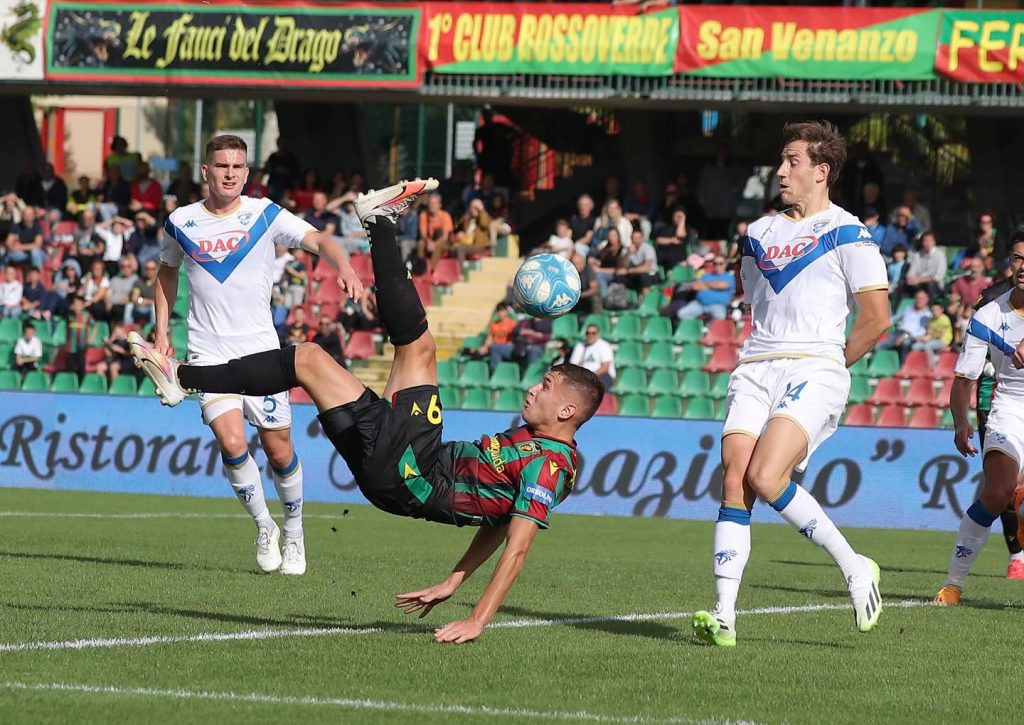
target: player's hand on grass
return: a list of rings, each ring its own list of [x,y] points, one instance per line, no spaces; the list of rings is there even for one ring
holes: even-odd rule
[[[483,633],[484,625],[471,619],[453,622],[435,630],[435,640],[440,643],[463,643],[471,641],[479,637]]]
[[[963,456],[975,456],[978,451],[972,442],[974,435],[974,429],[970,425],[955,430],[954,442],[957,449]]]
[[[451,584],[444,582],[419,591],[396,595],[397,602],[395,606],[408,615],[419,613],[419,617],[423,618],[431,611],[433,607],[447,600],[456,591],[457,587]]]
[[[355,301],[360,299],[364,290],[363,284],[359,277],[350,265],[348,268],[340,271],[338,278],[339,285],[348,297]]]

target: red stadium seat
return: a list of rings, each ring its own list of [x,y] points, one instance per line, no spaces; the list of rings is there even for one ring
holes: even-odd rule
[[[54,227],[52,235],[52,243],[58,245],[71,244],[74,240],[75,233],[78,227],[77,222],[73,221],[61,221]]]
[[[709,346],[726,345],[739,345],[736,335],[735,323],[730,319],[724,320],[714,320],[710,323],[707,334],[700,340],[700,344]]]
[[[354,270],[365,286],[373,286],[375,279],[371,258],[368,254],[355,254],[350,257],[350,262]]]
[[[97,365],[106,360],[106,354],[103,348],[88,348],[85,355],[86,371],[88,373],[96,372]]]
[[[713,373],[731,372],[736,366],[738,361],[738,351],[736,347],[732,345],[722,345],[715,347],[711,358],[707,364],[703,367],[703,370]]]
[[[345,354],[347,358],[362,360],[367,359],[376,354],[376,347],[373,334],[366,331],[354,331],[345,346]]]
[[[433,303],[433,288],[432,283],[429,277],[423,276],[421,277],[413,277],[413,283],[416,289],[420,299],[424,307],[430,307]]]
[[[878,427],[905,427],[907,415],[904,407],[897,405],[888,405],[883,408],[879,417],[875,424]]]
[[[746,318],[741,329],[736,338],[738,344],[742,345],[751,334],[753,330],[753,326],[752,321],[748,318]]]
[[[936,399],[932,378],[917,378],[912,381],[909,389],[901,402],[907,406],[938,406],[940,402]]]
[[[909,424],[910,428],[937,428],[939,423],[939,411],[934,407],[920,407],[913,410]]]
[[[312,404],[313,401],[307,392],[301,387],[295,387],[290,390],[289,399],[291,404]]]
[[[945,352],[941,353],[938,361],[932,372],[934,378],[944,380],[954,377],[955,371],[955,366],[958,358],[958,354],[954,352]]]
[[[599,407],[596,412],[596,415],[617,415],[619,407],[617,398],[615,394],[609,392],[605,394],[603,399]]]
[[[901,381],[896,378],[885,378],[880,381],[874,392],[867,402],[873,405],[894,405],[900,403],[902,396]]]
[[[317,263],[311,277],[313,281],[321,282],[328,278],[337,278],[337,270],[325,259],[322,256]]]
[[[950,398],[951,390],[954,378],[945,379],[941,390],[937,395],[935,405],[940,408],[946,408],[950,406]],[[971,395],[969,403],[970,410],[976,409],[977,403],[976,395]]]
[[[867,426],[873,425],[874,415],[874,407],[868,404],[857,404],[849,407],[847,415],[843,423],[844,425]]]
[[[896,373],[896,377],[905,379],[912,378],[933,378],[933,371],[928,353],[922,350],[909,352],[900,370]]]
[[[437,267],[433,270],[432,279],[434,285],[445,286],[451,286],[462,280],[462,276],[461,265],[459,260],[451,258],[445,258],[438,261]]]

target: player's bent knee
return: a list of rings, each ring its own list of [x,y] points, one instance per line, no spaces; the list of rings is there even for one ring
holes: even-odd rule
[[[296,375],[300,380],[309,375],[319,375],[328,371],[332,367],[338,367],[337,363],[319,344],[307,342],[297,346],[295,354],[295,369]]]

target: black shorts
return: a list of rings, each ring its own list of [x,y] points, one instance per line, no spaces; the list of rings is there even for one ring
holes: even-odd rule
[[[395,394],[393,405],[368,389],[354,402],[322,412],[318,417],[325,433],[349,467],[363,495],[377,508],[396,515],[453,523],[449,512],[452,488],[443,463],[441,442],[443,418],[438,387],[426,385],[405,389]]]

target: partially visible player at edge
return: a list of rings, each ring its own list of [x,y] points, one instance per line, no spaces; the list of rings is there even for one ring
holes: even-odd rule
[[[739,364],[729,378],[726,419],[722,433],[723,499],[714,533],[713,566],[718,601],[711,612],[697,612],[691,621],[695,637],[710,645],[736,646],[736,603],[744,569],[749,557],[751,508],[759,495],[801,534],[831,554],[846,580],[859,630],[866,633],[876,625],[882,608],[878,587],[880,576],[876,562],[856,553],[815,499],[790,479],[793,469],[803,471],[811,454],[835,431],[848,399],[851,378],[847,369],[871,349],[890,324],[886,269],[877,246],[860,220],[829,201],[829,190],[837,180],[846,158],[845,142],[834,125],[825,121],[790,123],[784,127],[781,160],[777,173],[786,210],[752,223],[743,242],[741,275],[752,307],[754,331],[741,350]],[[845,327],[853,299],[860,310],[848,341],[845,337]]]
[[[965,580],[987,539],[992,524],[1012,501],[1024,458],[1024,367],[1024,235],[1015,232],[1011,248],[1010,263],[1014,287],[974,312],[957,364],[949,401],[954,420],[954,445],[963,456],[974,456],[979,452],[972,442],[974,431],[968,419],[969,403],[989,353],[994,367],[997,386],[987,420],[983,446],[984,482],[979,497],[968,509],[962,518],[949,563],[946,580],[934,599],[938,605],[959,605]]]
[[[381,320],[395,347],[394,360],[382,400],[314,343],[246,356],[222,366],[204,367],[182,365],[149,346],[136,334],[130,338],[136,360],[153,380],[164,402],[172,405],[184,398],[188,389],[267,395],[301,384],[316,403],[324,432],[349,466],[362,493],[375,506],[389,513],[453,525],[481,527],[449,576],[434,586],[396,596],[399,609],[424,616],[436,605],[446,600],[505,542],[505,546],[483,594],[468,619],[450,623],[434,632],[438,642],[465,642],[477,638],[495,614],[523,566],[537,531],[548,526],[549,512],[571,492],[577,471],[575,433],[595,412],[605,392],[599,379],[590,371],[571,364],[555,366],[527,392],[522,412],[525,425],[475,441],[441,442],[442,415],[437,384],[436,346],[427,326],[425,311],[405,268],[396,238],[394,218],[418,196],[437,188],[436,180],[405,182],[358,197],[355,207],[369,234]]]
[[[323,257],[340,271],[339,282],[345,293],[358,300],[363,287],[342,249],[331,239],[320,234],[312,226],[271,201],[241,196],[249,174],[246,143],[235,135],[220,135],[209,140],[201,172],[210,189],[207,199],[174,210],[166,222],[155,295],[155,347],[160,353],[169,354],[168,322],[177,295],[178,269],[184,262],[189,285],[188,362],[197,365],[217,365],[248,354],[281,348],[270,312],[276,244],[299,247]],[[307,570],[302,521],[303,473],[291,439],[291,412],[287,391],[270,395],[248,396],[199,394],[202,419],[212,430],[220,447],[225,473],[238,499],[257,524],[256,557],[260,570],[300,576]],[[284,510],[284,539],[266,504],[260,470],[249,452],[242,415],[256,428],[271,466],[273,481]]]

